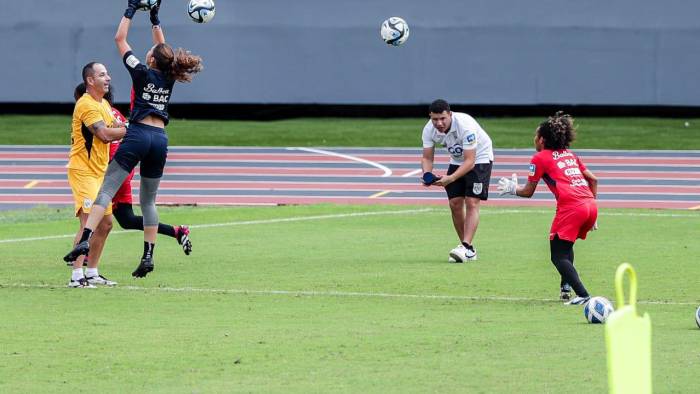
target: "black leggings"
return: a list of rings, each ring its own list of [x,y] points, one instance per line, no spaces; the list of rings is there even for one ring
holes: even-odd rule
[[[113,215],[114,217],[122,228],[128,230],[139,230],[143,231],[144,228],[143,223],[143,217],[134,215],[132,204],[124,203],[118,203],[113,211]],[[158,223],[158,233],[175,238],[176,236],[174,227],[168,224]]]
[[[563,240],[556,236],[550,242],[551,260],[560,274],[561,276],[561,284],[568,283],[574,290],[577,295],[581,297],[588,297],[589,295],[586,289],[582,283],[574,266],[573,262],[574,256],[573,247],[574,243],[569,241]]]

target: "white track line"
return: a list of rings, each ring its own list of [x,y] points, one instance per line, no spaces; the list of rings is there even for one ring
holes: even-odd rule
[[[320,220],[353,217],[359,217],[381,215],[409,214],[426,213],[438,213],[442,215],[445,209],[439,208],[425,208],[423,209],[387,211],[365,212],[342,214],[324,215],[257,220],[191,225],[190,228],[205,228],[278,223]],[[696,213],[679,214],[674,213],[616,212],[610,212],[600,211],[599,217],[611,216],[628,217],[666,217],[700,219],[700,214]],[[482,210],[480,215],[526,214],[552,214],[555,210],[501,209],[493,210]],[[71,238],[75,237],[75,234],[65,234],[61,235],[8,239],[0,240],[0,244],[7,243],[50,240],[54,239]],[[109,235],[135,232],[140,230],[120,230],[118,231],[112,231]]]
[[[383,215],[412,214],[429,212],[436,209],[430,208],[424,208],[422,209],[402,210],[363,212],[340,214],[321,215],[271,219],[244,221],[191,225],[190,228],[205,228],[222,227],[246,225],[267,224],[320,220],[354,217],[361,217]],[[38,241],[65,238],[73,238],[76,234],[64,234],[62,235],[22,238],[8,239],[0,240],[0,243],[10,243],[32,241]],[[131,233],[139,230],[121,230],[110,232],[110,235],[117,234]]]
[[[251,295],[323,297],[364,298],[410,299],[478,301],[487,302],[539,302],[558,303],[562,301],[552,298],[548,299],[524,297],[487,296],[470,296],[426,294],[387,293],[381,292],[345,292],[341,291],[289,290],[281,290],[267,289],[263,290],[243,289],[220,289],[185,287],[151,287],[129,286],[115,286],[107,290],[149,291],[171,293],[231,294],[236,295]],[[45,289],[66,288],[63,286],[50,285],[46,284],[41,285],[18,283],[0,283],[0,288],[18,288]],[[638,304],[659,305],[696,305],[696,302],[652,301],[637,300]]]
[[[385,173],[380,177],[387,177],[392,175],[392,170],[385,166],[376,162],[364,159],[354,156],[325,150],[309,148],[304,148],[299,147],[295,148],[285,148],[288,150],[298,150],[315,153],[338,157],[366,164],[380,169]]]
[[[415,169],[400,176],[405,177],[410,177],[419,174],[422,170],[423,169]]]

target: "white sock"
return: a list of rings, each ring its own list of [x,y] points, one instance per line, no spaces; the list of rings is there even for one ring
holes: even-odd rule
[[[95,277],[99,275],[98,273],[98,269],[96,268],[88,268],[87,267],[85,276],[89,278],[91,277]]]
[[[77,281],[82,278],[84,277],[83,271],[82,268],[76,268],[78,269],[73,269],[72,274],[72,279],[73,281]]]

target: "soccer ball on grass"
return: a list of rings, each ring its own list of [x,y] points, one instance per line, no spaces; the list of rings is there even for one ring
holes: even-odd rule
[[[409,27],[405,20],[399,17],[390,17],[383,22],[381,26],[381,36],[385,43],[389,45],[396,46],[402,45],[408,39],[410,31],[409,32]]]
[[[603,297],[592,297],[586,304],[584,308],[584,314],[589,323],[598,324],[605,323],[605,322],[609,316],[614,310],[613,306],[609,300]]]
[[[215,5],[214,0],[190,0],[188,4],[188,14],[193,21],[197,23],[206,23],[213,19],[215,15]]]

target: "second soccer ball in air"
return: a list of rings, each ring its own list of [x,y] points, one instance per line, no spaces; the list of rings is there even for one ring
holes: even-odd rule
[[[214,17],[215,13],[215,5],[214,0],[190,0],[188,4],[188,14],[193,21],[197,23],[206,23],[210,21]]]
[[[409,27],[405,20],[399,17],[390,17],[383,22],[381,26],[381,36],[385,43],[394,46],[399,46],[406,42],[409,36]]]

